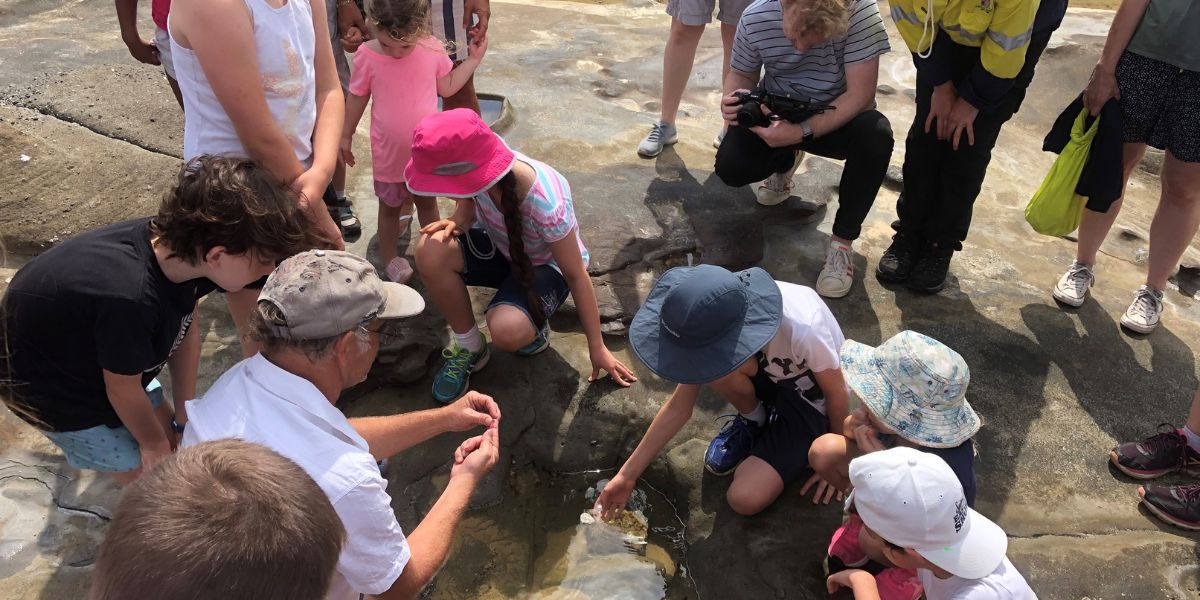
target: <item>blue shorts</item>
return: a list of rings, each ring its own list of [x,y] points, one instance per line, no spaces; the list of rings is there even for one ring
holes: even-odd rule
[[[507,258],[498,251],[486,231],[478,228],[473,228],[456,238],[464,256],[463,280],[468,285],[498,289],[485,310],[501,305],[509,305],[520,309],[529,317],[529,303],[525,285],[513,271]],[[542,304],[543,312],[547,319],[558,309],[570,294],[570,289],[563,275],[551,265],[539,265],[534,268],[534,289]]]
[[[811,472],[808,460],[808,451],[814,441],[828,431],[828,418],[799,393],[794,384],[782,384],[774,381],[760,368],[752,380],[756,396],[768,409],[771,415],[751,450],[751,455],[760,458],[777,472],[785,484],[795,481]]]
[[[42,432],[46,437],[63,451],[69,465],[77,469],[87,469],[104,472],[127,472],[137,469],[141,463],[139,444],[128,430],[122,426],[114,428],[102,425],[87,429],[65,432]],[[164,400],[162,388],[155,379],[147,389],[147,396],[152,407],[157,408]]]

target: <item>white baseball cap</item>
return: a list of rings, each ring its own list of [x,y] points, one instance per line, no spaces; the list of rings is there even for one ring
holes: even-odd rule
[[[870,453],[850,461],[849,474],[854,489],[848,502],[852,502],[865,525],[885,540],[900,547],[913,549],[930,562],[956,576],[966,579],[978,579],[989,575],[1003,562],[1007,548],[1007,535],[1000,527],[968,506],[961,484],[949,466],[938,456],[907,447],[897,447],[888,450]]]

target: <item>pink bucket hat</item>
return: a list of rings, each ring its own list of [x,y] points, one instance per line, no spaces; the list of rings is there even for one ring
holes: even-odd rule
[[[415,195],[457,198],[470,198],[490,188],[510,171],[515,160],[515,154],[496,133],[474,112],[468,109],[455,109],[426,116],[415,126],[411,156],[404,173],[408,189]]]

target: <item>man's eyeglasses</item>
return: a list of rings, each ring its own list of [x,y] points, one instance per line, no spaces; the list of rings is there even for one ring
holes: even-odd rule
[[[358,329],[369,336],[374,335],[378,336],[379,342],[382,345],[386,345],[399,342],[403,337],[383,331],[375,329],[368,329],[365,325],[360,325]]]

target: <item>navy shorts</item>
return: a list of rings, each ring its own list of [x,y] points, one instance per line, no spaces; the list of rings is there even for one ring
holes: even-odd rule
[[[828,418],[810,403],[792,386],[783,386],[771,380],[761,369],[753,378],[756,397],[767,406],[770,416],[768,421],[751,451],[751,455],[760,458],[776,470],[785,484],[793,482],[809,471],[808,451],[816,438],[828,432]]]
[[[519,308],[529,317],[529,303],[525,285],[511,268],[510,262],[495,246],[485,229],[473,228],[456,238],[464,257],[463,281],[468,285],[492,288],[497,290],[488,305],[486,311],[500,305],[509,305]],[[558,309],[570,294],[570,289],[563,275],[551,265],[536,265],[534,269],[534,289],[542,303],[543,313],[547,319]]]

